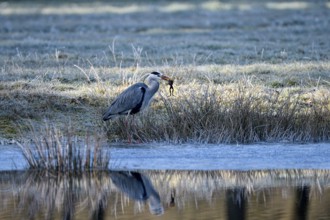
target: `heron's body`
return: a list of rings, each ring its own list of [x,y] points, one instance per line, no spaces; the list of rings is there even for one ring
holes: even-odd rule
[[[169,80],[169,78],[157,72],[152,72],[147,79],[147,84],[140,82],[132,85],[122,92],[112,103],[108,109],[103,115],[103,119],[104,121],[115,118],[116,116],[125,115],[132,115],[137,113],[148,107],[153,97],[159,88],[159,79]]]
[[[148,177],[138,172],[128,171],[110,172],[111,179],[115,186],[131,198],[138,201],[148,201],[150,210],[151,213],[157,215],[163,215],[164,211],[159,194],[155,189]]]

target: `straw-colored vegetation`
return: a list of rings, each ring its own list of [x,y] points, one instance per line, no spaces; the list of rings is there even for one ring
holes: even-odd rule
[[[272,89],[255,84],[249,78],[230,85],[198,85],[190,84],[178,88],[176,97],[166,97],[166,90],[151,111],[135,120],[130,128],[135,138],[143,141],[160,140],[158,141],[181,142],[194,141],[210,143],[228,143],[237,142],[242,143],[264,141],[326,141],[329,137],[330,122],[329,99],[329,90],[325,89],[312,90],[308,91],[300,88],[280,89]],[[120,135],[118,139],[124,139],[126,135],[123,120],[118,120],[106,127],[110,138],[115,134]]]
[[[16,143],[21,149],[24,157],[28,164],[28,168],[31,169],[45,170],[59,172],[79,172],[89,170],[101,170],[108,169],[110,158],[110,153],[108,149],[103,148],[101,138],[94,130],[93,134],[85,134],[85,140],[82,140],[75,135],[76,132],[69,123],[66,127],[60,128],[46,121],[41,127],[37,127],[37,125],[29,124],[30,133],[28,133],[30,140],[22,143],[16,142]]]
[[[235,1],[223,3],[213,1],[184,3],[159,1],[150,6],[145,2],[126,2],[122,3],[96,2],[70,3],[64,2],[48,4],[42,3],[6,2],[0,4],[1,31],[0,54],[0,135],[4,138],[17,138],[20,130],[29,132],[29,126],[23,125],[25,119],[43,123],[45,118],[60,127],[71,121],[77,136],[84,136],[87,130],[102,128],[101,133],[106,134],[110,141],[122,141],[127,139],[127,131],[121,118],[105,124],[101,119],[102,113],[115,97],[129,85],[138,81],[147,73],[154,70],[159,70],[174,78],[174,96],[169,96],[167,85],[163,84],[149,111],[137,116],[133,126],[128,128],[134,139],[146,142],[152,141],[225,143],[267,141],[328,141],[330,137],[330,65],[329,58],[330,50],[328,5],[322,1],[286,3],[255,1]]]
[[[85,140],[80,140],[80,138],[75,135],[76,130],[72,128],[70,124],[63,128],[59,128],[47,121],[41,128],[36,125],[30,124],[29,131],[33,131],[27,135],[32,139],[29,142],[21,143],[16,142],[21,149],[24,157],[28,164],[29,169],[45,170],[62,173],[63,172],[75,172],[75,173],[88,170],[107,170],[108,168],[110,157],[110,153],[108,149],[102,147],[102,142],[100,136],[95,131],[91,134],[85,134]]]

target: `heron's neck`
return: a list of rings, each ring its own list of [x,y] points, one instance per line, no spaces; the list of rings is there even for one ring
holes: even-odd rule
[[[158,91],[159,87],[159,82],[155,80],[149,80],[148,85],[149,93],[151,96],[156,95],[154,94]]]
[[[145,93],[145,99],[148,100],[150,99],[151,100],[155,93],[158,91],[159,87],[159,82],[155,80],[150,80],[148,83],[148,92]]]
[[[150,93],[151,94],[153,95],[158,91],[159,87],[159,82],[155,80],[151,80],[148,82],[148,86]]]

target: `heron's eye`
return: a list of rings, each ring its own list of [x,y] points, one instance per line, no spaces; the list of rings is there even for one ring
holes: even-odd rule
[[[151,74],[155,75],[159,77],[160,77],[161,74],[158,72],[152,72]]]

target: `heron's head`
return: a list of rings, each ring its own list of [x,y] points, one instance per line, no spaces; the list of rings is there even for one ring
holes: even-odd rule
[[[149,77],[150,79],[154,79],[158,80],[160,79],[168,81],[172,80],[171,78],[159,72],[157,72],[153,71],[155,72],[150,73]]]

